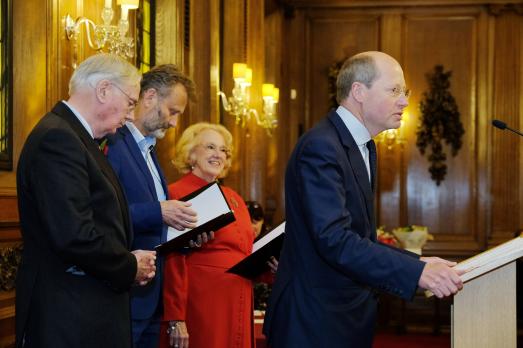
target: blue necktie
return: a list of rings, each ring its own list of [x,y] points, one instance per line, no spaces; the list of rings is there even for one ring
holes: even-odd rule
[[[370,139],[372,140],[368,141],[366,145],[369,152],[369,161],[371,173],[371,186],[373,191],[375,191],[376,187],[377,162],[377,157],[376,146],[374,140]]]

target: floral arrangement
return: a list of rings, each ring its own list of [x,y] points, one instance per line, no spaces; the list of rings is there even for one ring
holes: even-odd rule
[[[266,283],[258,282],[260,283],[255,283],[254,288],[254,309],[256,310],[265,311],[267,307],[268,300],[272,289],[272,286]]]
[[[410,225],[405,227],[400,227],[392,230],[393,235],[398,239],[402,247],[407,250],[414,252],[421,255],[421,250],[428,240],[432,240],[434,239],[432,235],[428,233],[428,228],[425,226],[414,225]]]
[[[380,226],[377,230],[377,240],[382,243],[385,244],[393,246],[398,247],[400,246],[399,242],[393,234],[385,231],[385,227],[384,226]]]
[[[416,253],[421,254],[421,250],[428,240],[433,240],[434,238],[430,233],[429,235],[427,226],[413,225],[395,228],[391,232],[387,232],[384,226],[380,226],[377,230],[377,238],[380,243],[402,248]]]

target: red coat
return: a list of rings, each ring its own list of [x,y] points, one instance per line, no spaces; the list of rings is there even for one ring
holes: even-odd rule
[[[166,256],[164,274],[164,324],[161,332],[164,333],[165,321],[172,320],[185,320],[189,335],[189,347],[194,348],[241,348],[254,347],[252,282],[246,279],[226,272],[226,270],[251,253],[254,235],[247,208],[242,198],[230,188],[222,186],[224,194],[236,218],[235,222],[215,232],[215,239],[188,254],[172,253]],[[191,193],[208,183],[190,172],[169,187],[170,199],[177,199]],[[162,333],[160,347],[168,347],[168,336]]]

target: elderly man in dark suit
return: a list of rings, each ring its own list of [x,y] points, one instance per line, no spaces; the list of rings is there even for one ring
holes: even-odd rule
[[[126,199],[116,176],[96,140],[116,131],[126,120],[130,119],[138,98],[140,74],[131,64],[116,56],[101,54],[87,58],[74,72],[69,85],[70,99],[58,103],[43,117],[30,134],[23,148],[17,171],[17,183],[21,228],[24,244],[24,250],[16,286],[16,347],[131,347],[129,304],[129,290],[133,283],[144,285],[155,275],[155,253],[148,251],[129,251],[133,239]]]
[[[194,98],[194,83],[171,64],[156,66],[142,76],[140,96],[135,112],[135,119],[119,129],[109,140],[107,154],[109,160],[122,184],[129,203],[131,219],[134,227],[134,237],[133,248],[149,250],[166,241],[168,225],[180,230],[195,227],[196,214],[190,207],[189,203],[169,199],[165,179],[154,150],[157,138],[163,138],[168,129],[176,126],[178,119],[183,113],[190,98]],[[162,257],[157,261],[158,271],[154,280],[144,287],[136,288],[131,291],[131,309],[133,341],[136,348],[158,346],[162,308]],[[207,242],[207,235],[204,234],[202,239]]]
[[[265,322],[264,330],[272,348],[315,347],[371,347],[377,302],[375,289],[386,291],[406,299],[412,298],[418,286],[431,291],[439,297],[448,296],[457,292],[462,286],[459,274],[450,268],[454,263],[438,258],[419,258],[412,254],[377,243],[373,198],[376,185],[376,152],[372,137],[387,129],[399,127],[403,110],[408,104],[409,91],[405,87],[402,69],[396,60],[382,52],[365,52],[350,58],[341,68],[337,81],[337,95],[340,106],[301,138],[292,153],[286,172],[286,236]]]

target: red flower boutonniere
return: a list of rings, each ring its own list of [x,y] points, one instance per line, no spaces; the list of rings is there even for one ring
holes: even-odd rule
[[[107,156],[109,147],[107,143],[107,138],[105,138],[99,143],[99,147],[100,151],[105,155],[103,156]]]

